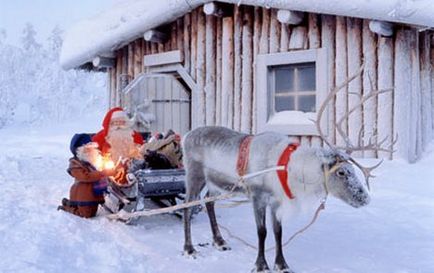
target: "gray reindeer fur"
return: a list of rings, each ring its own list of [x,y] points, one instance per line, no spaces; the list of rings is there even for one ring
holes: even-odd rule
[[[288,169],[288,174],[290,187],[295,199],[290,199],[285,195],[275,171],[247,180],[248,194],[243,187],[236,187],[236,191],[246,193],[253,204],[258,236],[258,251],[255,272],[268,272],[269,268],[264,255],[264,245],[267,232],[265,223],[266,209],[270,205],[276,246],[275,269],[279,272],[293,272],[288,266],[284,258],[282,248],[282,236],[281,215],[289,210],[299,210],[326,196],[325,177],[323,170],[332,168],[335,164],[340,163],[339,167],[329,175],[327,186],[329,193],[354,207],[358,207],[368,204],[370,199],[368,192],[365,187],[356,176],[352,165],[348,162],[345,154],[340,152],[322,148],[310,148],[300,147],[292,153]],[[189,132],[183,140],[184,163],[186,171],[186,202],[198,199],[205,185],[208,189],[207,196],[212,196],[232,189],[238,182],[238,176],[236,166],[240,144],[247,135],[222,127],[202,127]],[[247,174],[276,166],[279,158],[284,149],[290,144],[290,139],[284,135],[272,132],[255,135],[251,143],[248,163]],[[229,249],[219,230],[214,211],[214,203],[207,203],[206,207],[209,215],[214,244],[220,251]],[[184,251],[186,255],[195,255],[195,250],[192,245],[191,234],[191,209],[184,209],[184,226],[185,238]]]

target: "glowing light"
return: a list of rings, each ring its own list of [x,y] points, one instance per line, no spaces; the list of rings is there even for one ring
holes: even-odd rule
[[[108,159],[106,161],[105,159],[104,165],[104,169],[113,169],[115,166],[114,162],[112,160]]]

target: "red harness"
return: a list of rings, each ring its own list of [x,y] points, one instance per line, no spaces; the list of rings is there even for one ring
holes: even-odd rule
[[[294,199],[294,197],[290,189],[288,181],[288,166],[292,152],[296,150],[298,148],[299,144],[295,143],[293,144],[289,144],[282,153],[278,161],[278,166],[285,166],[284,170],[278,170],[276,171],[280,181],[281,185],[285,192],[285,193],[289,199]]]
[[[284,170],[276,170],[277,174],[282,187],[285,193],[289,199],[293,199],[294,197],[290,189],[288,181],[288,166],[292,152],[298,148],[299,144],[295,143],[293,144],[289,144],[282,153],[277,163],[278,166],[285,166]],[[254,136],[246,136],[242,141],[240,145],[239,150],[237,162],[237,171],[239,176],[245,175],[247,169],[250,150],[250,144]]]

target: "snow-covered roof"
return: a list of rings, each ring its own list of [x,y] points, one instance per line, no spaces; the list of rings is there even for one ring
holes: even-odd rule
[[[129,42],[142,36],[145,31],[169,22],[212,0],[126,0],[118,1],[108,10],[92,18],[80,22],[67,31],[60,56],[60,63],[64,69],[75,68],[90,61],[97,55],[108,55],[116,49]],[[434,0],[383,0],[379,1],[371,0],[249,0],[219,0],[219,2],[267,7],[335,15],[372,19],[418,25],[426,27],[434,27]]]

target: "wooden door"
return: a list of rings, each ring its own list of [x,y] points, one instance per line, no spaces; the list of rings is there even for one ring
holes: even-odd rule
[[[191,130],[191,106],[190,91],[185,88],[174,76],[165,74],[143,74],[134,80],[125,90],[125,107],[132,113],[139,111],[153,117],[153,120],[148,128],[138,125],[138,130],[143,131],[160,132],[164,133],[171,129],[182,135]]]

